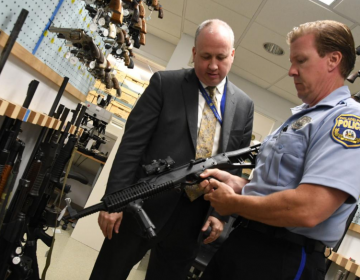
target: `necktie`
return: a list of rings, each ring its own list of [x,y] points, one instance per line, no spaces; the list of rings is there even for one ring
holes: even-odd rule
[[[206,101],[205,105],[203,110],[202,117],[197,139],[196,155],[196,159],[201,158],[206,158],[211,157],[214,140],[216,125],[217,120],[213,112]],[[192,202],[204,193],[199,189],[198,184],[190,186],[186,186],[185,191],[189,198]],[[217,108],[217,102],[215,96],[216,87],[207,87],[208,92],[213,103]]]

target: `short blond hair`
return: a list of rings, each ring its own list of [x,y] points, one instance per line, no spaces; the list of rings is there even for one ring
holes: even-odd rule
[[[328,20],[322,20],[318,21],[310,22],[302,24],[298,27],[294,27],[292,31],[287,34],[287,42],[289,45],[294,42],[298,38],[308,34],[315,34],[315,43],[317,51],[320,57],[324,57],[328,53],[338,51],[343,55],[342,60],[340,63],[340,71],[344,79],[350,74],[354,67],[356,59],[355,46],[353,37],[351,31],[347,25],[336,21]]]

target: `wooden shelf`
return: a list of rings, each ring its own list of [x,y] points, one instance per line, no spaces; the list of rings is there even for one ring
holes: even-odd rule
[[[360,265],[355,262],[351,261],[350,259],[343,256],[335,252],[332,252],[328,259],[340,266],[344,268],[348,271],[360,277]]]
[[[351,230],[355,232],[360,233],[360,225],[353,223],[351,223],[349,227],[349,230]]]
[[[5,116],[14,119],[18,119],[25,122],[56,130],[63,129],[60,128],[61,122],[60,120],[49,116],[23,107],[15,103],[2,99],[0,99],[0,116]],[[70,134],[74,134],[76,130],[76,127],[72,125],[69,131]]]

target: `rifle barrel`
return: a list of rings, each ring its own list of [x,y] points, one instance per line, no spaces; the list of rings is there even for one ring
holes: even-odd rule
[[[10,35],[2,52],[0,58],[0,75],[9,56],[17,38],[25,21],[28,14],[28,10],[22,9],[20,14]]]

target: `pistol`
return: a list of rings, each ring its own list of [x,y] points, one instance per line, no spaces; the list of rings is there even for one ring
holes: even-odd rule
[[[63,39],[65,39],[71,42],[73,46],[77,48],[82,50],[87,53],[90,53],[92,58],[96,59],[100,59],[101,56],[100,51],[94,42],[93,38],[86,34],[84,30],[83,29],[61,28],[54,27],[50,26],[48,30],[53,33],[58,33],[57,37]]]

